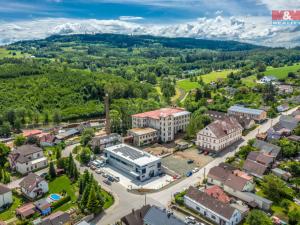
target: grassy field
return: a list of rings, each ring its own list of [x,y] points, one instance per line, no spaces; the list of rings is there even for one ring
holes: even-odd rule
[[[278,79],[285,78],[286,78],[289,72],[295,72],[300,69],[300,64],[295,64],[291,66],[286,66],[277,68],[269,67],[267,68],[266,72],[263,73],[266,75],[272,75],[278,78]]]
[[[14,57],[18,58],[20,57],[29,56],[29,54],[21,54],[21,52],[17,51],[10,51],[4,48],[1,48],[0,46],[0,60],[1,58],[10,57]],[[11,53],[15,53],[15,55],[14,55]]]
[[[247,86],[250,87],[254,87],[256,84],[256,80],[257,80],[255,75],[251,75],[253,76],[246,77],[242,79],[242,83]]]
[[[105,201],[103,207],[104,209],[108,209],[109,207],[113,205],[114,201],[114,199],[112,195],[102,189],[101,192],[105,199]]]
[[[224,70],[219,72],[215,71],[211,72],[207,74],[201,75],[202,79],[205,83],[209,83],[213,81],[215,81],[219,79],[226,78],[230,72],[235,72],[235,70]],[[201,86],[197,83],[199,82],[192,82],[188,79],[185,79],[177,82],[177,87],[185,91],[185,92],[189,92],[189,91],[197,88]],[[200,77],[199,75],[198,78]]]
[[[15,210],[23,204],[23,200],[22,198],[15,195],[13,195],[13,203],[9,208],[5,210],[0,213],[0,220],[2,221],[6,221],[14,217],[15,217]]]

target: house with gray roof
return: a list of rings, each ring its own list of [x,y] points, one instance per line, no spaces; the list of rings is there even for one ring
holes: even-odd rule
[[[5,206],[12,204],[13,200],[12,196],[12,192],[11,189],[4,185],[0,183],[0,209]]]
[[[230,115],[240,116],[252,119],[256,121],[257,122],[262,122],[267,119],[267,115],[266,111],[258,109],[247,108],[243,106],[237,105],[233,105],[235,106],[231,106],[228,110],[227,113]]]
[[[275,158],[276,159],[280,157],[281,149],[279,146],[273,144],[260,140],[256,139],[253,145],[253,147],[254,147],[260,150],[260,152],[261,152],[267,155]]]
[[[277,123],[267,131],[268,135],[268,140],[276,140],[284,136],[288,136],[291,135],[292,131],[298,126],[299,120],[295,117],[291,115],[282,115],[280,118],[279,122]]]
[[[197,212],[203,216],[213,221],[218,224],[229,225],[235,225],[240,223],[242,219],[241,212],[227,203],[225,203],[201,191],[196,188],[191,186],[188,190],[186,195],[184,197],[184,202],[185,206]]]
[[[44,194],[48,192],[48,190],[49,190],[47,181],[43,178],[33,173],[29,173],[20,183],[20,186],[22,194],[27,198],[31,199],[31,200],[43,195]]]
[[[43,149],[35,145],[23,145],[19,147],[18,147],[11,152],[8,157],[8,160],[12,169],[22,174],[27,174],[32,171],[33,171],[47,167],[48,163],[48,161],[46,157],[45,157],[43,153]]]

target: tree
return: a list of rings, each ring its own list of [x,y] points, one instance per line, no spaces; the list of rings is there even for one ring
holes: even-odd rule
[[[120,112],[116,110],[111,110],[109,116],[110,114],[110,124],[111,132],[116,133],[121,133],[122,131],[122,121]]]
[[[189,124],[187,128],[186,136],[189,138],[191,138],[195,137],[196,133],[200,130],[202,129],[211,122],[211,120],[208,116],[204,115],[203,116],[203,112],[199,110],[196,110],[192,115]]]
[[[7,161],[7,157],[10,151],[10,148],[4,144],[5,143],[0,142],[0,166],[2,169]]]
[[[272,225],[273,223],[272,221],[263,211],[254,209],[255,210],[251,210],[246,219],[246,224],[249,225]]]
[[[277,177],[271,174],[269,175],[264,176],[262,184],[262,187],[263,191],[269,198],[275,202],[279,203],[282,199],[286,198],[289,199],[293,199],[294,191],[291,189],[286,185],[284,181]]]
[[[86,208],[90,213],[96,213],[99,209],[99,204],[97,199],[96,196],[94,184],[93,183],[90,189],[87,203]]]
[[[45,113],[44,111],[44,116],[43,120],[44,124],[47,124],[45,125],[49,124],[49,119],[50,121],[49,117],[49,113],[46,111]]]
[[[61,149],[60,148],[56,148],[56,158],[58,161],[61,157]]]
[[[9,122],[4,122],[0,127],[0,137],[9,137],[11,134],[11,126]]]
[[[82,134],[81,139],[80,141],[83,146],[87,146],[94,136],[95,134],[93,129],[91,128],[87,128],[86,130],[85,128]]]
[[[56,171],[54,165],[54,163],[52,162],[50,162],[49,169],[49,175],[51,179],[54,179],[56,176]]]
[[[282,153],[284,157],[293,157],[297,155],[300,150],[300,148],[299,143],[296,143],[291,141],[286,138],[283,138],[278,141],[278,144],[281,148]]]
[[[54,112],[53,118],[53,122],[56,124],[60,124],[61,120],[61,116],[60,112],[56,111],[57,112]]]
[[[25,143],[26,139],[23,135],[16,135],[14,141],[14,146],[18,147],[19,146],[23,145]]]
[[[84,147],[81,151],[79,155],[80,162],[84,164],[86,164],[90,161],[91,157],[91,151],[88,147]]]
[[[300,219],[300,212],[296,207],[288,213],[288,219],[289,225],[299,225]]]
[[[27,144],[34,145],[34,144],[39,146],[40,144],[38,137],[34,136],[29,136],[26,141]]]

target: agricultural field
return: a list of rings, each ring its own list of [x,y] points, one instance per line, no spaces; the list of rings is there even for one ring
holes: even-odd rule
[[[26,56],[29,56],[29,54],[21,54],[21,52],[19,51],[10,51],[4,48],[0,48],[0,59],[3,58],[7,58],[7,57],[11,58],[13,57],[18,58]]]
[[[213,81],[217,81],[219,79],[223,79],[227,78],[228,74],[232,72],[234,72],[237,70],[225,70],[221,71],[214,71],[207,74],[201,75],[202,79],[205,83],[209,83]],[[189,92],[189,91],[197,88],[201,86],[197,83],[199,82],[192,82],[188,79],[184,79],[177,82],[177,87],[185,91],[185,92]],[[197,77],[200,78],[200,76]]]

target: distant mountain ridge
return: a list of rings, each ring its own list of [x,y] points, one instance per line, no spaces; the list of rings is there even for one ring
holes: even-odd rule
[[[269,47],[262,46],[239,42],[235,41],[215,40],[203,39],[189,38],[173,37],[175,38],[167,37],[161,37],[146,35],[136,35],[114,34],[85,34],[63,35],[54,35],[44,39],[38,40],[24,41],[20,41],[13,44],[14,45],[26,42],[35,42],[40,43],[45,42],[67,42],[80,41],[84,43],[88,43],[103,42],[111,44],[115,46],[122,47],[128,47],[141,46],[146,47],[156,43],[161,45],[165,47],[176,48],[186,48],[190,49],[193,48],[214,50],[225,51],[239,51],[259,49],[269,49]]]

